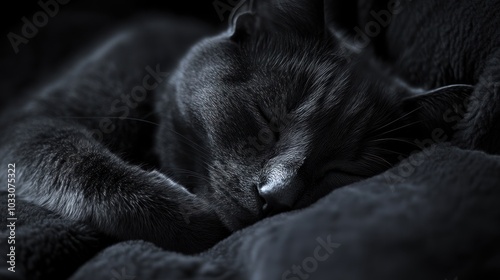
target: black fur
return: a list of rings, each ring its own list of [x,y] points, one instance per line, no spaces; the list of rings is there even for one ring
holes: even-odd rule
[[[329,15],[331,24],[340,32],[355,37],[359,43],[360,37],[355,28],[364,29],[370,21],[379,22],[373,14],[379,14],[388,25],[381,28],[378,35],[370,38],[371,43],[369,49],[373,49],[379,58],[391,65],[395,72],[412,85],[425,88],[431,88],[456,83],[463,83],[475,85],[475,89],[469,102],[461,105],[465,118],[455,127],[456,133],[453,141],[461,147],[469,149],[478,149],[495,154],[500,153],[500,75],[500,36],[499,25],[500,1],[483,1],[477,0],[460,2],[435,0],[431,1],[413,1],[409,0],[399,1],[397,13],[387,13],[389,0],[359,0],[352,3],[351,9],[339,10],[340,1],[330,1]]]
[[[84,58],[56,81],[28,97],[24,106],[6,113],[14,117],[2,123],[0,158],[3,165],[14,161],[19,171],[19,194],[22,198],[44,206],[69,218],[86,221],[106,233],[121,239],[145,239],[175,251],[194,252],[206,249],[232,232],[271,214],[307,206],[335,188],[378,174],[420,147],[412,141],[418,137],[429,137],[431,128],[426,121],[445,128],[452,125],[437,117],[471,92],[471,87],[459,85],[436,90],[430,94],[416,96],[411,89],[399,84],[380,66],[363,56],[344,53],[325,25],[323,1],[250,1],[234,15],[229,31],[198,42],[175,68],[177,57],[204,32],[186,34],[175,27],[186,22],[159,22],[139,23],[120,32],[93,53]],[[128,100],[137,85],[143,85],[146,76],[149,89],[140,103]],[[159,85],[149,87],[156,80]]]

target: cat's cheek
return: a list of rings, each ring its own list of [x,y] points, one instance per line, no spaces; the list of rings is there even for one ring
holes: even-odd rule
[[[332,174],[328,179],[327,183],[332,190],[358,182],[364,179],[364,177],[356,175],[346,174]]]
[[[366,179],[365,177],[361,176],[340,173],[332,172],[326,175],[321,181],[315,183],[311,186],[306,186],[306,189],[299,201],[294,205],[295,209],[306,207],[310,205],[318,200],[323,197],[327,195],[336,189],[350,185]]]
[[[257,151],[256,149],[252,147],[248,147],[240,146],[237,152],[239,152],[237,153],[247,159],[253,159],[257,157]]]

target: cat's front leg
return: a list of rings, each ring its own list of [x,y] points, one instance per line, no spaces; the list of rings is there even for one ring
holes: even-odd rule
[[[17,124],[5,129],[11,133],[4,134],[0,147],[0,157],[3,164],[15,162],[18,172],[18,194],[22,198],[43,206],[71,219],[86,221],[106,233],[123,240],[140,239],[151,241],[167,249],[189,253],[201,251],[208,248],[229,234],[218,217],[208,204],[162,174],[155,171],[147,171],[125,162],[94,139],[86,129],[76,124],[58,120],[41,118]]]

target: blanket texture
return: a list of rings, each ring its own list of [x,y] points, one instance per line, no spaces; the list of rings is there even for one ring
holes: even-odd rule
[[[500,183],[500,157],[473,151],[467,151],[445,145],[437,145],[429,148],[381,175],[334,191],[326,197],[306,209],[283,214],[263,220],[250,227],[237,232],[208,251],[196,256],[190,256],[164,251],[152,244],[141,241],[130,241],[111,245],[112,241],[83,224],[66,220],[36,206],[19,201],[16,229],[16,273],[7,272],[6,261],[1,262],[0,274],[2,279],[137,279],[496,279],[500,274]],[[2,252],[8,251],[8,245],[2,241],[0,248]],[[1,236],[4,241],[9,231],[2,229]],[[6,199],[0,202],[2,209],[6,209]],[[2,220],[6,221],[6,211],[2,211]]]

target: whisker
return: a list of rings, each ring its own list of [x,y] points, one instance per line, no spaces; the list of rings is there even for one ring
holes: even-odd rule
[[[422,108],[422,106],[419,107],[407,113],[392,121],[382,126],[377,128],[378,129],[373,130],[373,132],[378,131],[385,128],[386,127],[406,117]]]
[[[57,118],[68,119],[114,119],[129,120],[141,122],[158,126],[160,126],[160,124],[150,121],[142,119],[137,118],[133,118],[127,117],[126,118],[120,117],[115,117],[106,116],[102,117],[59,117]]]
[[[360,167],[361,167],[369,173],[375,173],[377,170],[373,164],[371,164],[367,163],[370,162],[374,162],[378,164],[379,162],[371,158],[367,158],[368,160],[368,162],[361,162],[359,162]]]
[[[373,149],[378,150],[384,152],[386,152],[398,155],[405,156],[404,154],[391,150],[378,147],[372,147],[369,149]]]
[[[186,169],[180,168],[169,168],[169,171],[173,171],[172,174],[174,176],[179,174],[180,175],[188,175],[198,179],[200,179],[204,181],[208,184],[210,184],[210,182],[209,178],[204,175],[194,171]]]
[[[382,136],[389,133],[405,128],[419,123],[421,123],[424,121],[415,121],[415,122],[404,125],[388,131],[386,131],[382,133],[375,136],[373,137],[377,137]]]
[[[185,136],[174,130],[166,127],[163,127],[161,124],[146,120],[137,118],[133,118],[127,117],[128,118],[117,117],[113,117],[106,116],[102,117],[60,117],[58,118],[69,119],[101,119],[105,118],[112,119],[117,119],[126,120],[137,121],[149,124],[168,129],[169,130],[178,136],[180,136],[183,140],[182,141],[189,146],[198,152],[203,158],[208,159],[210,158],[208,151],[204,148]]]
[[[206,159],[210,159],[210,152],[203,147],[198,144],[192,140],[176,131],[173,129],[166,127],[162,126],[162,128],[167,129],[172,132],[178,136],[182,137],[186,142],[183,143],[185,143],[198,152]]]
[[[204,154],[203,151],[200,151],[194,147],[191,146],[194,150],[198,152],[194,155],[189,151],[183,150],[185,149],[177,149],[176,152],[181,154],[190,158],[194,156],[198,156],[200,157],[195,160],[197,160],[205,166],[209,166],[209,163],[211,160],[209,156],[209,155]],[[185,143],[188,144],[189,146],[189,143]]]
[[[374,154],[368,153],[366,153],[366,157],[367,156],[373,160],[373,159],[377,159],[380,160],[376,162],[378,162],[381,161],[387,164],[388,167],[392,167],[392,164],[388,162],[388,161],[381,157]]]
[[[370,142],[374,142],[387,141],[392,141],[401,142],[412,145],[416,147],[418,147],[418,145],[417,144],[410,141],[404,140],[405,139],[393,138],[380,138],[378,139],[374,139],[370,140]]]

